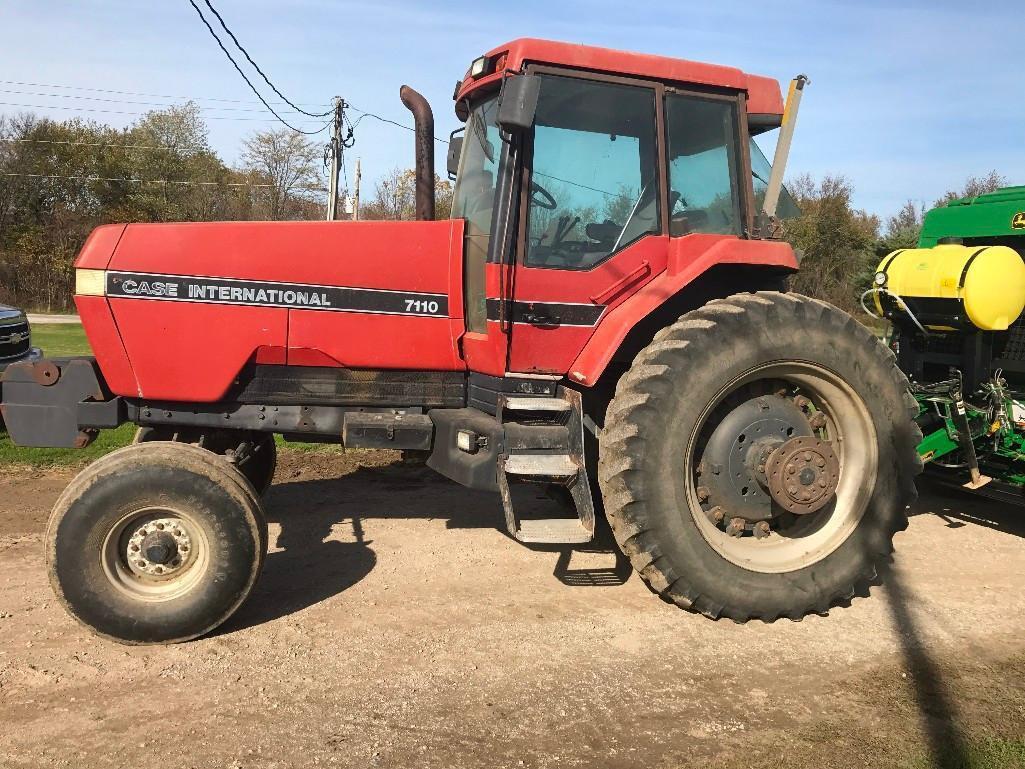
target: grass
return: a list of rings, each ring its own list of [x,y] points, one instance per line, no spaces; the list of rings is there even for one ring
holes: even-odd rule
[[[5,431],[0,430],[0,465],[19,465],[42,469],[64,466],[73,466],[86,464],[108,453],[131,443],[136,428],[135,424],[126,424],[114,430],[101,431],[97,439],[85,449],[75,449],[27,448],[16,446]],[[32,326],[33,344],[43,349],[46,357],[52,358],[67,357],[93,354],[81,324],[36,324]],[[304,452],[340,452],[342,447],[333,444],[286,442],[278,435],[276,441],[280,449]]]
[[[32,326],[32,339],[33,345],[42,348],[47,357],[67,357],[81,355],[92,355],[91,349],[81,324],[36,324]]]
[[[1025,740],[1014,739],[1010,740],[996,737],[988,737],[968,742],[962,753],[954,754],[950,753],[934,756],[920,755],[909,764],[909,769],[1020,769],[1025,766]]]

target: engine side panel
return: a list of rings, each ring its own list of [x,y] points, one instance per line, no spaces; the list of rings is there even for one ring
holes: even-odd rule
[[[247,362],[360,368],[462,370],[456,342],[462,332],[461,221],[430,222],[248,222],[127,225],[122,233],[98,231],[95,248],[86,249],[77,266],[107,270],[107,298],[86,298],[90,304],[106,303],[120,339],[130,365],[114,356],[102,355],[100,363],[116,394],[163,400],[210,402],[223,397]],[[83,316],[89,335],[109,348],[111,325],[92,312]],[[109,259],[102,259],[101,250],[114,250]]]
[[[288,311],[280,308],[244,307],[223,307],[217,305],[111,298],[110,306],[137,379],[138,391],[125,393],[111,385],[114,394],[139,396],[147,399],[198,402],[211,402],[223,397],[247,362],[254,358],[259,348],[286,346]]]

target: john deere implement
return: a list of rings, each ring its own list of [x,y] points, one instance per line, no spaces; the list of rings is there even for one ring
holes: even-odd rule
[[[862,296],[867,312],[889,319],[895,325],[891,344],[902,370],[908,375],[920,410],[917,421],[924,435],[918,451],[932,476],[989,495],[1025,504],[1025,260],[1025,187],[1011,187],[976,197],[957,200],[927,213],[918,248],[898,250],[886,256],[878,265],[873,287]]]

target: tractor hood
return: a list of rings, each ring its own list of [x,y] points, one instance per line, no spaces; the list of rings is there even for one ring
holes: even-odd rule
[[[419,368],[450,369],[462,366],[455,345],[455,329],[462,329],[461,273],[451,251],[462,247],[462,220],[412,222],[238,222],[118,225],[100,228],[90,236],[76,264],[76,302],[95,350],[111,350],[106,334],[118,334],[129,365],[97,359],[116,393],[171,400],[211,401],[221,398],[246,364],[341,366],[355,368]]]

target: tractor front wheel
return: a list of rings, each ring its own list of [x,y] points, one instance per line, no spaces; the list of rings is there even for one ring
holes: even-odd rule
[[[48,575],[58,599],[74,617],[102,636],[128,644],[176,643],[204,635],[223,623],[246,599],[261,569],[267,546],[267,529],[262,508],[251,486],[214,454],[188,444],[155,442],[129,446],[99,459],[74,479],[56,503],[45,535]]]
[[[875,579],[879,563],[890,555],[894,533],[907,526],[906,507],[915,497],[914,477],[922,468],[915,448],[921,437],[912,419],[918,411],[891,352],[857,321],[831,305],[799,295],[765,292],[728,297],[693,311],[659,333],[620,381],[601,435],[599,477],[607,514],[619,545],[651,587],[666,598],[711,617],[773,620],[782,616],[797,619],[850,599]]]

